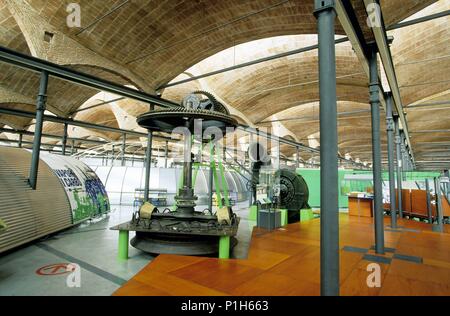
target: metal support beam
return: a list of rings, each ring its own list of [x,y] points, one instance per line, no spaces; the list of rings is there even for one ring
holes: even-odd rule
[[[168,164],[168,141],[166,141],[165,144],[165,154],[164,158],[165,156],[164,165],[167,170]]]
[[[21,148],[22,148],[23,136],[23,135],[21,132],[19,135],[18,147]]]
[[[55,148],[60,148],[63,146],[62,145],[43,143],[41,141],[41,153],[42,151],[49,152],[53,152],[61,154],[62,150],[47,149],[46,147]],[[22,148],[26,148],[33,149],[33,142],[31,142],[23,140],[22,143]],[[1,143],[17,144],[20,142],[17,140],[5,139],[1,139],[0,142]],[[90,148],[82,147],[75,147],[76,149],[85,150],[89,149]],[[32,145],[30,146],[25,146],[27,145]]]
[[[391,222],[391,227],[395,229],[397,226],[397,210],[396,205],[395,182],[395,166],[394,143],[394,137],[395,125],[393,117],[392,104],[392,94],[388,93],[386,95],[386,122],[387,130],[388,152],[388,160],[389,180],[390,200]]]
[[[115,146],[116,145],[112,144],[111,160],[111,165],[114,166],[115,154]]]
[[[192,164],[193,166],[192,157],[192,137],[190,133],[186,133],[185,135],[184,133],[184,149],[183,170],[183,187],[186,189],[191,189],[192,187]],[[188,130],[191,123],[187,121],[186,126],[187,129],[188,127]]]
[[[152,131],[148,131],[147,136],[147,147],[146,151],[145,170],[145,176],[144,197],[144,201],[146,202],[150,201],[149,200],[150,182],[151,170],[152,152],[153,138],[153,133]],[[154,105],[150,104],[150,111],[154,111]]]
[[[390,26],[386,28],[388,31],[397,29],[422,23],[433,20],[439,18],[445,17],[449,15],[450,15],[450,9],[445,11],[434,14],[403,22]]]
[[[426,197],[427,205],[427,210],[428,220],[431,225],[433,222],[432,212],[431,201],[431,194],[430,190],[429,179],[425,179],[426,189],[426,193],[427,193]]]
[[[74,149],[75,145],[75,140],[72,139],[71,144],[71,155],[75,154],[74,153],[75,147]]]
[[[62,155],[66,155],[67,138],[68,136],[68,124],[66,123],[64,123],[64,127],[62,141]]]
[[[49,77],[47,71],[42,71],[41,73],[39,91],[37,102],[36,111],[36,115],[35,134],[33,142],[33,146],[29,179],[29,183],[32,189],[36,191],[37,182],[39,161],[41,142],[42,136],[42,132],[44,117],[44,112],[46,108],[48,81]]]
[[[121,157],[121,165],[124,166],[125,166],[125,159],[126,143],[126,134],[123,134],[122,139]]]
[[[339,20],[344,30],[347,35],[357,57],[364,71],[368,78],[370,77],[369,62],[367,57],[368,53],[368,50],[361,28],[359,24],[353,8],[351,2],[349,1],[336,0],[336,9]]]
[[[339,268],[339,217],[338,194],[338,162],[337,119],[336,69],[335,40],[335,27],[336,13],[334,7],[335,3],[331,0],[323,1],[315,0],[315,14],[318,24],[319,58],[320,115],[320,131],[321,137],[320,141],[321,181],[321,227],[320,232],[321,238],[320,245],[321,257],[320,261],[321,279],[321,295],[328,296],[338,296],[340,291]]]
[[[24,130],[16,130],[8,128],[0,128],[0,133],[5,133],[18,134],[19,136],[19,141],[20,139],[20,135],[25,136],[33,136],[34,138],[34,132],[32,132]],[[99,144],[108,144],[108,142],[104,141],[88,139],[67,137],[67,140],[71,140],[88,143]],[[42,137],[44,138],[61,139],[61,136],[53,134],[42,133]],[[67,143],[66,146],[67,147]],[[67,148],[66,149],[67,152]]]
[[[402,163],[401,142],[401,141],[398,116],[394,116],[395,130],[395,141],[396,145],[397,165],[397,185],[398,205],[399,217],[403,219],[402,200]]]
[[[259,136],[267,138],[279,143],[289,145],[294,147],[298,147],[306,152],[320,154],[320,150],[316,148],[313,148],[297,142],[281,137],[276,136],[269,133],[263,132],[257,129],[249,127],[249,126],[241,124],[236,129],[247,132],[251,136],[253,135]],[[346,159],[342,156],[338,155],[337,159],[342,160],[340,161],[346,162],[358,167],[367,168],[361,163],[357,163],[354,161]],[[252,138],[250,137],[250,144]]]
[[[433,226],[433,231],[438,232],[443,232],[443,221],[442,202],[442,198],[439,178],[435,178],[434,180],[436,199],[436,213],[437,225]]]
[[[375,42],[378,49],[388,82],[392,92],[395,103],[396,111],[399,116],[399,120],[407,139],[408,146],[411,150],[411,156],[414,163],[414,157],[412,151],[412,147],[410,142],[407,122],[404,114],[402,101],[394,65],[388,40],[385,26],[382,14],[380,13],[381,24],[373,27],[372,30],[375,38]],[[369,11],[371,7],[379,5],[378,0],[363,0],[367,11],[368,9]],[[367,14],[372,14],[368,11]]]
[[[213,205],[213,191],[214,171],[214,167],[215,161],[214,163],[213,153],[211,149],[210,151],[210,162],[208,188],[208,195],[209,193],[208,200],[208,208],[212,213]],[[251,197],[250,200],[251,202]]]
[[[296,147],[296,168],[299,168],[300,166],[300,151],[299,147]]]
[[[149,201],[150,178],[151,172],[151,162],[152,148],[153,136],[151,131],[148,131],[147,140],[146,158],[145,161],[145,178],[144,197],[144,201]]]
[[[48,115],[44,115],[44,120],[50,122],[62,124],[66,123],[70,125],[75,126],[103,131],[130,135],[140,137],[145,137],[148,135],[146,133],[138,132],[138,131],[116,128],[103,125],[95,124],[88,122],[75,120]],[[35,113],[31,112],[14,109],[4,108],[0,107],[0,114],[31,118],[33,119],[35,117]],[[155,139],[166,140],[173,140],[169,137],[159,136],[155,136]]]
[[[84,73],[41,59],[34,57],[0,46],[0,61],[9,63],[25,69],[38,72],[45,71],[48,75],[62,79],[71,82],[99,90],[119,95],[139,101],[164,107],[175,107],[179,105],[171,101],[165,100],[157,96],[149,94],[121,85],[105,80],[89,74]]]
[[[374,214],[375,236],[375,252],[378,254],[384,254],[384,223],[383,206],[382,183],[381,147],[380,130],[380,108],[379,89],[378,72],[377,51],[376,47],[372,47],[371,55],[369,60],[370,76],[370,85],[369,83],[370,94],[372,133],[372,147],[373,169],[374,193]]]

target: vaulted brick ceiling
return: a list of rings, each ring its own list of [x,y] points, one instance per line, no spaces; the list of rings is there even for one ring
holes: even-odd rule
[[[148,92],[170,82],[237,63],[316,43],[316,21],[312,13],[313,0],[260,0],[256,1],[188,0],[184,1],[132,0],[81,33],[79,28],[69,28],[66,23],[68,1],[54,0],[18,0],[23,6],[29,6],[59,34],[63,35],[96,55],[130,71],[146,82]],[[163,97],[178,101],[190,91],[207,88],[253,123],[268,126],[264,121],[278,120],[300,140],[318,133],[318,122],[282,121],[287,117],[310,117],[317,114],[318,89],[317,84],[317,50],[215,76],[164,90]],[[443,18],[390,32],[395,38],[392,51],[405,107],[413,103],[434,101],[447,97],[438,95],[450,89],[448,75],[450,64],[449,51],[450,33],[448,29],[449,18]],[[349,44],[339,44],[337,49],[338,98],[340,111],[350,112],[356,109],[368,109],[367,80]],[[381,1],[385,23],[390,26],[418,12],[418,17],[450,9],[450,0],[416,0],[386,1]],[[51,79],[48,103],[57,114],[69,115],[99,91]],[[356,151],[357,146],[367,144],[370,138],[370,119],[362,114],[358,117],[340,119],[340,153],[357,153],[361,159],[370,161],[370,155]],[[19,23],[8,8],[8,0],[0,0],[0,44],[30,55],[31,51]],[[1,63],[0,68],[0,86],[35,100],[39,76]],[[441,110],[429,109],[424,120],[423,110],[407,109],[409,126],[412,131],[429,127],[450,128]],[[122,2],[114,0],[81,0],[82,26],[87,26]],[[126,78],[117,68],[89,65],[88,59],[84,65],[74,64],[70,67],[123,84],[134,84],[134,78]],[[134,117],[148,109],[145,104],[124,100],[115,104]],[[88,117],[90,121],[101,123],[110,109],[106,107],[81,112],[76,118]],[[351,0],[360,21],[367,17],[361,1]],[[433,135],[412,134],[413,144],[433,139]],[[8,106],[25,109],[27,105],[9,102]],[[26,125],[28,120],[14,120],[15,125]],[[2,116],[0,123],[12,122],[10,117]],[[341,27],[337,25],[337,35],[344,35]],[[360,129],[351,131],[353,125]],[[119,136],[109,135],[113,140]],[[286,154],[291,155],[292,151],[286,150]],[[73,53],[69,50],[63,54]]]

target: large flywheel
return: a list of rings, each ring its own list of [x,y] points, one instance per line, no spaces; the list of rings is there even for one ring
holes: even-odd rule
[[[211,209],[208,213],[195,211],[197,198],[192,185],[192,135],[201,137],[203,141],[217,141],[231,129],[237,127],[237,121],[231,117],[227,109],[209,93],[201,91],[196,91],[186,97],[179,107],[151,111],[142,115],[137,118],[137,123],[150,131],[183,134],[185,158],[190,157],[183,162],[183,186],[179,189],[175,198],[176,204],[175,209],[162,212],[149,203],[144,204],[148,211],[143,211],[144,206],[134,215],[131,221],[120,225],[114,228],[121,230],[136,231],[136,236],[130,241],[134,247],[146,252],[158,253],[192,255],[205,255],[217,253],[220,236],[230,236],[231,248],[237,243],[236,235],[240,219],[232,211],[230,206],[226,209],[220,208],[220,219]],[[208,134],[210,128],[216,132]],[[194,135],[200,131],[203,135]],[[190,133],[185,134],[187,128]],[[204,138],[204,133],[208,135]]]

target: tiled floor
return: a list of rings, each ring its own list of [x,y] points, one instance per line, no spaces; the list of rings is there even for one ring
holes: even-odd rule
[[[109,230],[113,226],[131,219],[132,208],[125,206],[112,206],[112,211],[108,216],[92,221],[30,244],[0,256],[0,295],[110,295],[155,258],[150,255],[142,252],[130,246],[129,251],[130,259],[125,262],[117,261],[118,232]],[[68,274],[52,275],[39,275],[35,272],[41,267],[62,263],[77,263],[81,268],[81,288],[71,288],[66,285]],[[242,218],[238,233],[239,243],[233,251],[233,258],[246,258],[252,229],[252,225],[246,220],[247,216],[246,211],[236,211]]]

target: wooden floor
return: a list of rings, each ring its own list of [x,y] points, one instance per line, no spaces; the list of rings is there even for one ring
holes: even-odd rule
[[[240,295],[244,296],[257,295],[267,296],[286,295],[320,295],[320,220],[316,219],[305,223],[292,224],[284,228],[271,232],[254,229],[248,259],[244,260],[233,259],[227,260],[208,258],[167,255],[160,255],[127,283],[115,292],[114,295]],[[371,261],[363,259],[364,253],[352,252],[364,247],[368,254],[376,254],[369,248],[374,244],[372,219],[355,217],[342,214],[340,218],[340,265],[341,295],[450,295],[450,232],[446,226],[446,233],[432,233],[430,225],[406,220],[400,221],[399,226],[406,228],[401,231],[389,231],[389,219],[385,218],[385,235],[386,247],[395,248],[395,252],[388,253],[382,258],[389,258],[390,263],[380,263],[382,273],[381,288],[368,288],[366,281],[369,274],[366,270]],[[423,264],[405,260],[423,258]],[[343,250],[352,247],[353,251]],[[399,256],[403,259],[393,258]]]

